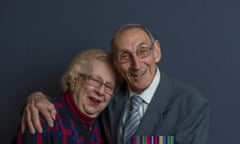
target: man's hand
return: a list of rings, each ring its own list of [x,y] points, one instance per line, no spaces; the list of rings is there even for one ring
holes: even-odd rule
[[[21,120],[21,133],[24,133],[25,128],[28,127],[31,133],[34,134],[36,130],[41,133],[42,133],[42,127],[41,127],[39,114],[40,114],[45,118],[49,125],[49,126],[53,127],[54,122],[56,114],[57,113],[55,108],[53,104],[48,100],[42,92],[36,92],[34,93],[33,93],[28,97],[26,105],[23,110],[23,114]]]

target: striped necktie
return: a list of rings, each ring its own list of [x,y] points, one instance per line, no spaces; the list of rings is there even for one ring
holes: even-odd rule
[[[124,144],[130,143],[130,140],[132,136],[136,133],[138,126],[140,122],[140,120],[141,116],[140,118],[139,108],[142,103],[142,100],[140,96],[137,96],[135,95],[131,97],[131,100],[129,112],[128,116],[126,120],[124,131]]]

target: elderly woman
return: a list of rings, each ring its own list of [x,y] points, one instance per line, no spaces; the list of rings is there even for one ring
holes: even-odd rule
[[[101,126],[95,118],[105,109],[112,97],[114,90],[116,78],[116,73],[112,65],[110,56],[106,52],[99,50],[89,50],[81,53],[75,57],[69,65],[67,70],[62,79],[63,93],[62,97],[58,98],[52,100],[57,111],[57,114],[54,123],[54,127],[49,127],[46,120],[42,117],[40,121],[43,128],[42,133],[31,134],[28,128],[22,135],[19,128],[14,143],[21,144],[83,144],[99,144],[106,143],[105,141],[103,132],[101,132]]]

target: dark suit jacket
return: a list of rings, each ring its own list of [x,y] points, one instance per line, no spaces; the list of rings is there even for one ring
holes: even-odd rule
[[[136,135],[143,136],[151,135],[154,136],[164,136],[169,135],[174,136],[175,144],[206,144],[208,136],[209,116],[209,108],[208,101],[198,92],[194,88],[190,86],[180,82],[172,79],[168,77],[163,73],[161,73],[161,79],[157,89],[151,101],[145,114],[144,115],[136,133]],[[102,113],[101,118],[105,131],[109,143],[116,144],[120,144],[119,141],[120,138],[119,133],[119,127],[124,109],[126,103],[128,98],[128,91],[126,83],[124,84],[117,91],[115,95],[110,103],[108,108]]]

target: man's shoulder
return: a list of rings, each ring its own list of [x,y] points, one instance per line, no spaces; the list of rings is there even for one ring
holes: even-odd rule
[[[171,98],[173,101],[177,101],[179,102],[188,104],[190,107],[190,105],[205,104],[203,103],[207,104],[208,103],[208,99],[194,86],[185,82],[179,80],[171,77],[164,74],[165,80],[160,82],[160,83],[165,81],[169,82],[168,83],[169,90],[171,94]]]
[[[177,96],[185,97],[185,98],[198,101],[207,101],[206,97],[204,96],[203,95],[196,87],[190,84],[188,84],[184,82],[177,80],[173,80],[174,90],[174,95]]]

